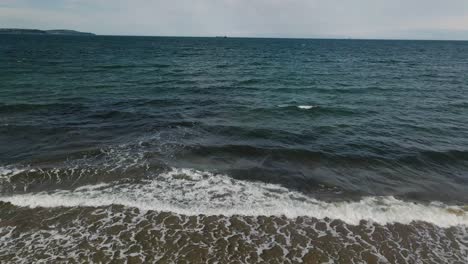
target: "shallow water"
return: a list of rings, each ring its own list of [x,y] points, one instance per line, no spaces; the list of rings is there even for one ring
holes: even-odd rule
[[[56,261],[103,261],[111,259],[167,262],[180,260],[234,262],[289,262],[464,263],[468,260],[468,92],[468,42],[184,38],[24,36],[0,36],[0,202],[0,258],[1,262]],[[16,256],[9,254],[13,250],[21,252]]]

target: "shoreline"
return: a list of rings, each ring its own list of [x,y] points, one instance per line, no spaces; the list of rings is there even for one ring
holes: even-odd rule
[[[250,263],[261,261],[272,263],[322,263],[328,261],[350,262],[355,261],[405,263],[420,261],[427,263],[439,263],[463,261],[468,255],[468,242],[465,237],[468,231],[467,227],[458,227],[442,228],[424,223],[378,225],[374,223],[363,221],[358,226],[348,225],[339,220],[302,217],[294,219],[270,216],[249,217],[245,216],[188,216],[171,213],[151,211],[144,212],[137,209],[120,206],[60,208],[38,208],[34,209],[18,208],[9,204],[1,203],[0,208],[2,215],[11,219],[0,219],[0,261],[19,261],[24,257],[33,260],[64,262],[101,261],[128,261],[132,263],[184,261],[195,263],[210,263],[215,261],[230,262],[237,261]],[[14,248],[17,254],[7,254]],[[28,216],[35,215],[34,220]]]

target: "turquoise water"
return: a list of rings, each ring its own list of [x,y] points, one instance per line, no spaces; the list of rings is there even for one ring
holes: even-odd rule
[[[167,211],[184,215],[279,215],[339,219],[348,224],[359,224],[359,219],[384,224],[397,222],[426,221],[436,226],[459,226],[466,234],[468,191],[468,42],[432,41],[336,40],[208,38],[26,36],[0,36],[0,199],[20,207],[96,207],[116,204],[148,210]],[[452,257],[444,260],[464,259],[468,253],[459,246]],[[348,209],[335,208],[335,204],[348,204]]]

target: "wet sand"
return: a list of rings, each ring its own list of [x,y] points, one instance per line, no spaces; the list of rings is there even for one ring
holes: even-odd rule
[[[304,217],[291,218],[272,216],[188,216],[165,212],[147,211],[120,206],[57,208],[37,208],[33,209],[17,207],[7,203],[0,203],[0,263],[160,263],[375,263],[468,263],[468,228],[464,226],[445,228],[422,222],[413,222],[410,226],[396,223],[383,225],[363,221],[358,225],[349,225],[339,220]]]

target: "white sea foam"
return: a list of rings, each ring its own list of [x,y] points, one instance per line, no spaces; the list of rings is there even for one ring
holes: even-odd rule
[[[296,106],[300,109],[308,110],[310,109],[318,107],[319,106],[307,105],[298,105],[300,106]]]
[[[141,183],[107,184],[101,184],[81,187],[74,190],[58,190],[50,192],[33,193],[0,197],[1,201],[10,202],[15,205],[29,207],[44,207],[103,206],[116,204],[148,210],[168,211],[181,214],[192,215],[204,214],[209,215],[248,215],[252,216],[261,215],[284,215],[291,218],[302,216],[325,218],[340,219],[350,224],[358,224],[362,220],[368,220],[383,224],[395,222],[408,224],[414,221],[425,221],[443,227],[462,225],[468,226],[468,213],[465,208],[457,206],[451,206],[440,203],[422,204],[399,200],[393,197],[366,197],[358,201],[326,202],[315,199],[298,192],[290,190],[279,185],[236,180],[224,175],[186,169],[173,169],[172,171],[158,175],[153,179]]]
[[[0,177],[10,176],[18,174],[26,170],[27,169],[22,169],[9,166],[0,166]]]
[[[300,109],[305,110],[309,110],[314,108],[318,108],[320,106],[314,105],[297,105],[297,106],[295,105],[281,104],[276,106],[282,108],[293,106],[291,107],[295,107],[294,106]]]
[[[0,182],[9,182],[11,178],[12,177],[27,170],[26,168],[18,168],[10,166],[0,166]]]

